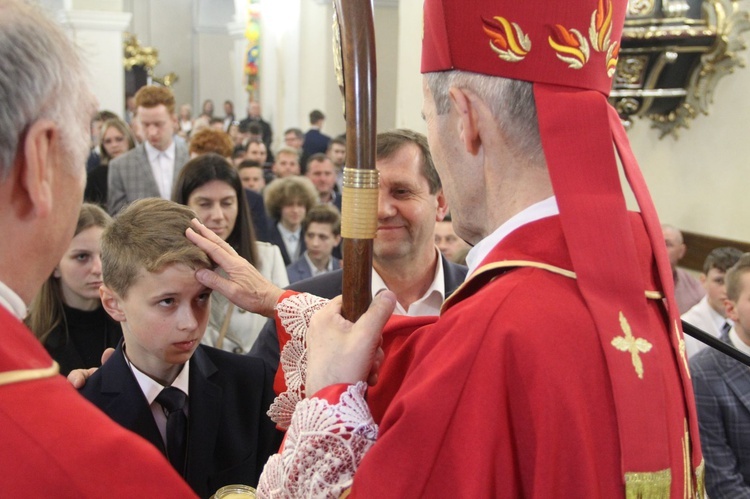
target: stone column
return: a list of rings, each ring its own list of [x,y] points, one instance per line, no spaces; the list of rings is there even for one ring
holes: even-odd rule
[[[73,38],[81,48],[91,80],[93,90],[99,101],[99,109],[111,110],[124,118],[125,106],[125,80],[123,62],[123,34],[129,25],[132,14],[117,11],[77,10],[71,10],[61,13],[62,24],[72,31]]]

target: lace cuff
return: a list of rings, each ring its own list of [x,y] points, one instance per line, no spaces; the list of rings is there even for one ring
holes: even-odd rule
[[[364,397],[366,385],[363,381],[353,385],[349,385],[335,405],[316,397],[298,402],[281,454],[271,456],[264,469],[258,487],[258,498],[283,497],[322,497],[339,498],[344,491],[351,487],[355,473],[363,457],[376,440],[378,428],[374,422]]]
[[[280,365],[283,370],[286,390],[276,397],[267,414],[281,429],[288,429],[293,413],[298,402],[304,398],[304,385],[306,377],[307,356],[306,351],[306,336],[312,315],[327,304],[329,300],[305,293],[292,295],[276,305],[276,312],[283,328],[290,336],[280,353]]]

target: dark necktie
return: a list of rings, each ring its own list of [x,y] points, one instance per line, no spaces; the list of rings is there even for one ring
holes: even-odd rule
[[[720,337],[721,341],[727,341],[728,339],[728,334],[731,328],[731,325],[727,322],[725,321],[721,328]]]
[[[169,460],[172,465],[180,474],[184,476],[184,470],[187,441],[187,417],[183,409],[186,403],[187,395],[179,389],[172,387],[167,387],[162,390],[157,397],[156,400],[163,408],[167,417],[166,433],[167,437],[167,455]]]

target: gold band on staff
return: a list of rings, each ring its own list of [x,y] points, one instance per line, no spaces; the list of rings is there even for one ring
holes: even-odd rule
[[[379,172],[374,169],[356,169],[346,167],[343,173],[342,223],[341,234],[344,238],[355,239],[374,239],[377,228],[378,193],[379,181]]]

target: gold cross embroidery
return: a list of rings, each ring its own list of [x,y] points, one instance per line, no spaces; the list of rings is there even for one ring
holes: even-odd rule
[[[652,346],[645,338],[635,338],[632,333],[630,326],[621,310],[619,316],[620,323],[624,336],[619,336],[614,338],[611,343],[616,349],[625,352],[630,352],[632,360],[636,373],[640,379],[643,379],[643,364],[639,354],[649,352]]]
[[[681,336],[679,332],[679,327],[676,319],[674,325],[675,335],[678,341],[679,347],[679,353],[683,363],[689,379],[691,378],[690,369],[689,371],[688,362],[686,356],[686,345],[684,340]]]

